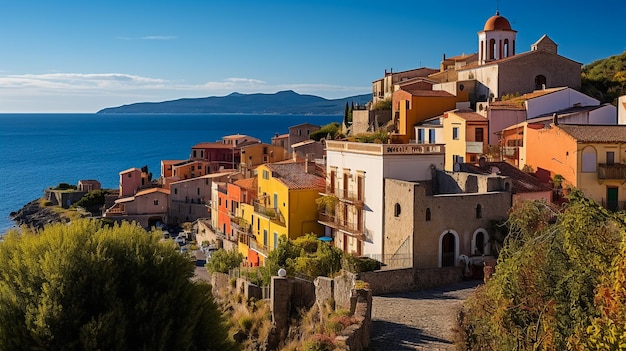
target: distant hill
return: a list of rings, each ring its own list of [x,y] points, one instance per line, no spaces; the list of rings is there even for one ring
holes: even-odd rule
[[[302,114],[325,115],[343,115],[346,104],[364,105],[371,100],[371,94],[366,94],[331,100],[312,95],[302,95],[290,90],[282,91],[272,94],[264,94],[260,93],[248,94],[232,93],[226,96],[219,97],[189,98],[160,102],[144,102],[102,109],[96,113],[102,114],[121,113],[235,113],[258,114]]]
[[[582,84],[581,91],[584,93],[597,99],[604,103],[611,103],[616,104],[619,96],[626,94],[626,51],[621,54],[598,60],[584,66],[582,70]]]

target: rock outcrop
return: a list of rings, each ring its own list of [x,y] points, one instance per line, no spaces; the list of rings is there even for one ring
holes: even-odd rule
[[[62,217],[59,213],[54,211],[52,207],[41,207],[39,198],[30,202],[16,212],[12,212],[10,215],[11,219],[15,222],[18,227],[24,225],[35,228],[40,229],[44,227],[44,225],[59,222],[67,222],[69,219]]]

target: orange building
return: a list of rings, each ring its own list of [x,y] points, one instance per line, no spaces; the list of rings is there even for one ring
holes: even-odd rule
[[[526,164],[535,170],[540,180],[557,182],[562,179],[562,186],[571,185],[583,191],[585,196],[610,209],[625,209],[626,205],[626,125],[552,125],[541,129],[526,128],[525,145]]]
[[[467,101],[467,94],[456,96],[446,91],[440,90],[426,90],[405,88],[401,87],[400,90],[393,92],[392,103],[393,118],[395,126],[395,132],[391,134],[395,143],[408,143],[416,138],[414,125],[418,123],[432,117],[440,115],[447,111],[455,109],[457,101]]]

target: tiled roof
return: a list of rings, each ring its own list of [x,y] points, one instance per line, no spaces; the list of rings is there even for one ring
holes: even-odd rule
[[[548,191],[551,189],[542,183],[535,177],[527,173],[522,171],[506,162],[486,162],[484,168],[477,165],[466,163],[462,164],[461,169],[462,171],[466,172],[482,174],[491,174],[495,171],[499,175],[509,177],[512,181],[512,188],[511,190],[513,194],[519,193],[542,192]]]
[[[152,188],[144,190],[143,190],[136,193],[135,196],[136,197],[152,193],[159,192],[169,195],[170,194],[170,190],[169,189],[161,188]]]
[[[255,177],[251,177],[253,178],[246,178],[239,180],[238,180],[233,183],[241,188],[248,189],[256,189],[257,178]]]
[[[323,189],[325,186],[325,178],[305,172],[305,162],[291,162],[289,163],[275,163],[266,165],[272,172],[272,176],[280,181],[290,189]],[[315,167],[315,164],[310,164],[310,167]]]
[[[401,90],[403,90],[409,93],[414,96],[431,97],[453,97],[456,96],[446,91],[440,90],[427,90],[419,89],[401,88]]]
[[[208,148],[227,149],[231,149],[234,147],[230,144],[225,144],[221,142],[201,142],[191,147],[194,148]]]
[[[594,143],[626,143],[626,125],[585,125],[561,124],[556,126],[571,136],[579,142]]]
[[[120,172],[119,174],[123,174],[133,171],[142,171],[138,168],[134,167],[132,168],[130,168],[126,170]]]
[[[289,136],[288,132],[287,134],[283,134],[272,137],[272,139],[288,138]]]
[[[489,66],[489,65],[498,64],[509,61],[518,59],[527,56],[535,54],[546,54],[559,56],[564,59],[580,64],[579,62],[570,59],[559,55],[555,53],[551,53],[547,51],[541,50],[529,51],[517,54],[497,60],[490,61],[485,63],[481,66],[478,62],[474,62],[468,65],[462,67],[458,69],[458,71],[480,67]]]
[[[470,110],[461,110],[457,111],[453,111],[454,114],[467,121],[471,121],[486,122],[488,121],[487,117],[481,115],[481,114],[474,112]]]
[[[489,108],[504,109],[524,109],[524,102],[531,99],[547,95],[561,90],[568,89],[567,87],[558,87],[556,88],[550,88],[541,90],[537,90],[514,98],[502,101],[496,101],[489,104]]]

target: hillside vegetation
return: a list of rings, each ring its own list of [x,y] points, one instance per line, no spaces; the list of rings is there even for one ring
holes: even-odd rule
[[[562,213],[548,204],[536,201],[523,203],[513,210],[508,221],[509,233],[499,257],[495,275],[482,286],[466,301],[457,331],[459,345],[468,350],[626,350],[626,234],[626,217],[624,213],[611,213],[594,202],[586,199],[579,191],[572,191],[569,204]]]
[[[619,96],[626,94],[626,51],[621,54],[595,61],[583,67],[582,74],[582,82],[581,91],[586,94],[599,100],[603,103],[611,103],[615,105]]]

